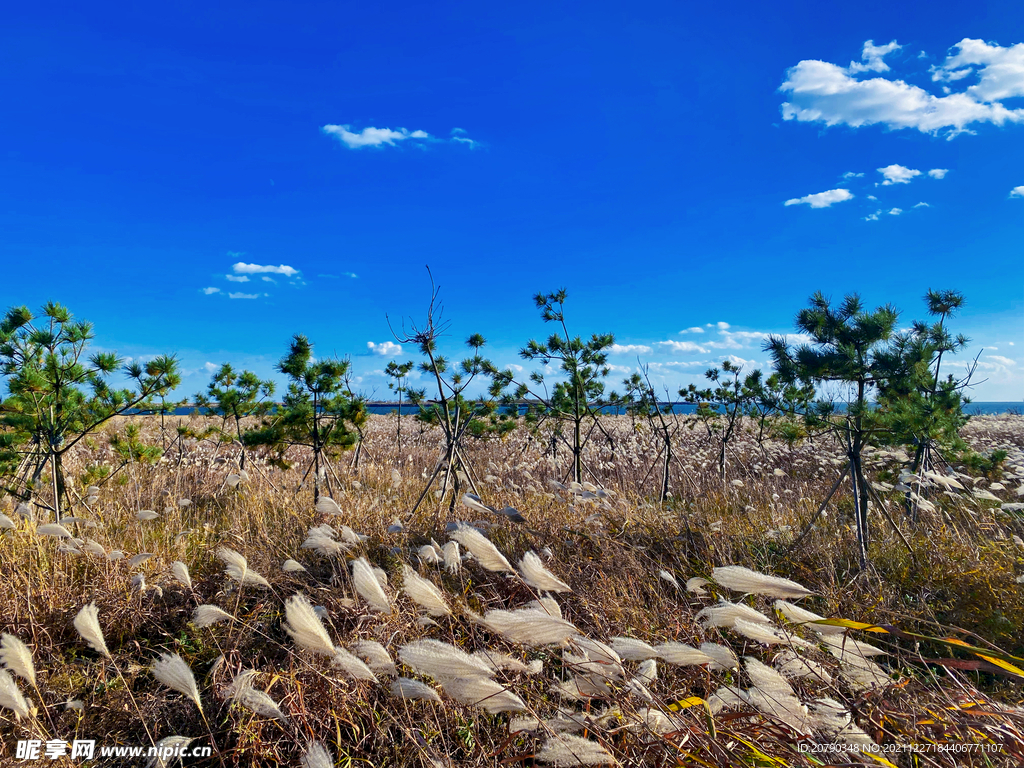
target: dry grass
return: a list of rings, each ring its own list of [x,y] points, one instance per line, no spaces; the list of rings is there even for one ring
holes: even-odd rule
[[[9,710],[0,710],[1,753],[32,734],[144,745],[175,734],[215,743],[219,754],[206,765],[296,764],[310,741],[323,741],[340,765],[404,766],[530,764],[566,717],[583,723],[582,734],[626,765],[820,765],[798,745],[834,741],[822,733],[806,736],[749,704],[711,714],[690,696],[708,700],[723,684],[750,688],[748,673],[660,664],[649,703],[613,674],[604,694],[575,701],[551,691],[553,680],[581,679],[599,662],[556,647],[533,648],[504,640],[474,619],[488,610],[521,608],[538,596],[521,579],[467,562],[458,573],[420,563],[415,553],[432,539],[444,545],[446,522],[480,514],[434,503],[407,517],[439,453],[439,434],[406,422],[402,456],[395,456],[394,417],[372,417],[359,470],[341,456],[331,494],[343,513],[337,518],[314,512],[310,488],[301,487],[302,455],[289,472],[251,461],[248,481],[227,487],[239,449],[206,441],[173,444],[156,467],[128,466],[102,487],[98,504],[74,512],[97,527],[68,524],[74,534],[125,554],[124,560],[60,550],[61,540],[41,536],[7,504],[19,527],[0,536],[0,628],[30,645],[38,675],[37,719],[15,722]],[[901,510],[902,495],[881,489],[912,553],[876,512],[871,570],[857,573],[847,497],[840,497],[797,548],[789,548],[839,471],[840,456],[829,442],[760,448],[746,435],[732,453],[725,483],[717,477],[714,450],[696,430],[684,430],[673,475],[674,498],[663,508],[647,500],[656,493],[655,439],[625,417],[609,417],[606,425],[616,443],[593,443],[587,456],[594,484],[614,494],[585,502],[551,490],[548,480],[562,480],[568,457],[543,455],[547,441],[523,430],[469,447],[484,503],[518,508],[529,522],[518,526],[494,515],[489,538],[512,564],[529,551],[550,551],[545,566],[574,590],[557,597],[561,612],[584,636],[603,641],[623,635],[651,642],[720,643],[770,664],[780,652],[725,628],[704,628],[694,617],[719,595],[740,598],[712,584],[706,597],[684,592],[658,576],[665,569],[681,584],[718,566],[739,565],[793,580],[817,593],[799,604],[815,612],[1024,654],[1024,585],[1014,581],[1024,570],[1023,517],[965,492],[927,494],[936,507],[912,525]],[[800,653],[831,671],[834,681],[790,679],[799,699],[834,698],[877,744],[971,743],[1002,746],[1002,753],[961,752],[881,753],[895,765],[1015,765],[1024,758],[1020,679],[926,662],[954,657],[969,667],[979,657],[934,642],[850,633],[885,649],[886,684],[858,690],[808,629],[796,630],[814,646]],[[527,712],[488,714],[482,707],[459,704],[425,676],[443,703],[396,699],[384,674],[380,684],[355,681],[327,658],[300,651],[284,629],[284,601],[299,591],[325,610],[324,626],[335,646],[375,639],[398,661],[398,648],[418,638],[437,638],[470,652],[486,650],[544,664],[541,675],[501,670],[494,677],[525,702]],[[1024,417],[975,417],[965,435],[979,450],[1011,450],[998,498],[1013,504],[1024,478]],[[194,672],[209,728],[194,703],[157,682],[148,669],[162,653],[178,653]],[[351,561],[362,556],[387,573],[391,615],[367,607],[352,588]],[[425,623],[422,610],[400,591],[404,562],[438,586],[454,612]],[[256,687],[279,705],[287,720],[261,716],[233,701],[228,686],[247,668],[258,671]],[[301,547],[311,526],[348,526],[369,538],[332,556]],[[116,668],[81,641],[72,624],[76,613],[93,600]],[[216,551],[223,546],[240,552],[270,588],[228,579]],[[105,435],[96,435],[72,460],[71,475],[114,460]],[[903,456],[885,452],[873,455],[871,472],[878,483],[895,483]],[[189,623],[198,604],[215,604],[235,617],[202,630]],[[174,560],[188,565],[192,589],[171,576]],[[538,731],[509,729],[523,717],[547,721]],[[770,599],[750,596],[744,602],[774,618]],[[143,420],[149,441],[162,441],[156,421]],[[307,572],[282,572],[287,557],[303,563]],[[834,761],[878,763],[847,752]],[[154,555],[133,568],[129,560],[140,552]],[[145,591],[131,585],[137,573],[145,574]],[[160,514],[149,522],[137,518],[147,508]],[[64,709],[70,699],[82,700],[82,710]],[[405,531],[386,532],[397,516]],[[399,662],[399,675],[416,676]],[[637,664],[625,662],[626,679]]]

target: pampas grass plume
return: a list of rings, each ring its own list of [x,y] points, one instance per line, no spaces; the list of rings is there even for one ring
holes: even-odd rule
[[[191,669],[181,656],[177,654],[165,653],[151,666],[151,671],[155,678],[164,685],[185,695],[194,701],[202,713],[202,705],[197,686]]]
[[[0,669],[0,708],[7,708],[14,712],[15,718],[19,720],[23,717],[31,717],[32,709],[29,703],[20,692],[12,676],[5,670]]]
[[[297,594],[286,600],[286,623],[283,627],[297,645],[318,654],[333,658],[335,654],[335,647],[309,601],[304,595]]]
[[[503,571],[513,573],[514,569],[493,543],[482,534],[477,528],[464,524],[459,524],[451,534],[451,538],[461,544],[475,557],[482,567],[489,571],[496,572]]]
[[[600,765],[617,764],[616,759],[599,744],[583,737],[564,733],[554,735],[546,741],[536,756],[537,761],[555,766]]]
[[[452,614],[444,598],[443,594],[433,582],[421,576],[407,564],[403,564],[403,591],[416,603],[425,609],[429,615],[437,617]],[[433,554],[433,548],[426,546],[430,550]]]
[[[757,594],[777,598],[800,598],[813,594],[812,591],[793,581],[760,573],[741,566],[726,566],[713,569],[712,578],[720,585],[734,591],[749,594]]]
[[[181,561],[174,561],[171,565],[171,571],[174,578],[191,590],[192,588],[192,583],[188,569],[186,564]]]
[[[74,621],[74,627],[89,646],[102,655],[110,659],[111,655],[106,645],[104,637],[98,621],[98,608],[94,602],[83,607],[77,615]]]
[[[331,665],[341,669],[352,678],[356,680],[366,681],[375,683],[379,682],[376,676],[366,664],[348,651],[340,647],[336,647]]]
[[[562,592],[573,591],[566,583],[559,579],[543,565],[538,555],[531,550],[525,553],[519,564],[519,573],[523,580],[530,586],[540,591],[555,592]]]
[[[358,595],[374,609],[387,615],[392,614],[392,607],[389,599],[384,591],[373,570],[366,558],[362,557],[353,561],[352,568],[353,585]]]
[[[462,677],[490,677],[493,673],[492,669],[485,663],[473,657],[453,645],[434,639],[422,639],[407,644],[400,649],[398,655],[402,662],[420,674],[425,674],[438,679],[450,679]]]
[[[27,645],[16,636],[4,633],[0,639],[0,662],[12,672],[21,677],[35,687],[36,683],[36,675],[31,652]]]
[[[301,768],[334,768],[334,761],[326,747],[322,742],[313,742],[309,744],[306,752],[300,759]]]
[[[197,607],[194,611],[192,621],[197,627],[202,628],[211,626],[225,620],[232,620],[233,616],[215,605],[204,604]]]
[[[441,701],[440,696],[431,687],[420,681],[404,677],[399,677],[392,682],[391,687],[392,694],[398,698],[413,700],[421,700],[439,702]]]

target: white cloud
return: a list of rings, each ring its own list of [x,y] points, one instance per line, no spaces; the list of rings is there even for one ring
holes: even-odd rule
[[[864,176],[864,173],[850,172],[846,172],[842,174],[842,179],[849,180],[855,178],[859,178]]]
[[[607,367],[611,373],[626,374],[632,373],[632,368],[629,366],[622,366],[613,364],[609,364]]]
[[[383,356],[389,356],[401,354],[402,350],[401,345],[390,341],[386,341],[378,344],[369,340],[367,347],[370,353]]]
[[[716,322],[716,326],[719,331],[723,331],[727,330],[731,327],[729,323],[722,321]]]
[[[957,93],[947,87],[946,95],[938,96],[903,80],[880,77],[858,79],[857,75],[866,71],[885,72],[889,69],[882,59],[895,41],[886,46],[875,46],[869,41],[864,45],[863,64],[853,63],[847,68],[819,60],[804,60],[788,70],[780,90],[789,98],[781,107],[784,119],[855,127],[880,124],[892,129],[911,128],[930,134],[948,130],[949,139],[976,123],[1024,122],[1024,109],[1007,109],[998,100],[1024,94],[1023,43],[1006,49],[967,39],[956,46],[960,51],[933,70],[933,81],[956,82],[975,72],[980,81]]]
[[[230,281],[243,283],[245,282],[249,282],[250,278],[245,275],[226,275],[226,279]]]
[[[688,333],[704,333],[704,329],[698,326],[694,326],[680,331],[679,334]]]
[[[232,292],[227,295],[231,299],[246,299],[248,300],[260,298],[261,294],[257,293],[253,294]]]
[[[848,72],[855,73],[868,71],[883,72],[890,71],[890,67],[883,60],[887,54],[900,50],[902,46],[898,45],[895,40],[883,46],[875,46],[872,39],[864,43],[862,51],[862,59],[864,63],[852,62],[848,68]]]
[[[480,143],[467,137],[461,136],[453,136],[450,141],[461,143],[468,145],[471,149],[477,147]]]
[[[1016,365],[1016,361],[1006,357],[998,355],[986,355],[986,357],[995,361],[996,363],[1006,367],[1011,367]]]
[[[908,184],[914,178],[922,174],[920,171],[915,169],[911,169],[897,164],[893,164],[876,170],[883,175],[884,179],[881,186],[888,186],[898,184]]]
[[[695,352],[708,353],[706,348],[693,342],[687,341],[660,341],[655,343],[655,345],[661,347],[663,351],[669,351],[677,353]]]
[[[351,131],[351,125],[336,125],[328,124],[321,127],[323,132],[336,138],[351,149],[358,149],[363,147],[396,146],[396,142],[411,140],[418,140],[430,139],[430,135],[422,130],[409,131],[404,128],[395,129],[368,127],[357,133]]]
[[[214,363],[210,362],[206,362],[202,367],[204,371],[211,374],[219,370],[220,366]]]
[[[995,44],[988,44],[981,40],[965,38],[954,47],[958,53],[948,57],[942,65],[933,68],[933,80],[943,82],[958,81],[969,75],[977,75],[979,81],[967,88],[967,93],[978,101],[994,103],[1008,98],[1024,96],[1024,42],[1005,48]]]
[[[878,221],[880,217],[881,210],[879,210],[863,218],[866,221]]]
[[[263,276],[261,279],[266,282],[273,283],[271,284],[276,284],[276,280],[268,276]]]
[[[652,347],[645,345],[625,345],[613,344],[608,351],[613,354],[648,354],[652,352]]]
[[[854,195],[848,190],[839,188],[819,193],[807,195],[801,198],[796,198],[788,200],[783,204],[786,206],[801,204],[807,204],[812,208],[826,208],[836,203],[853,199]]]
[[[221,289],[217,287],[207,287],[200,290],[206,295],[210,295],[220,293]]]
[[[877,201],[877,197],[873,195],[868,195],[867,198],[868,200]]]
[[[267,273],[284,275],[288,277],[292,277],[298,274],[299,270],[283,264],[278,266],[268,265],[249,264],[242,262],[238,262],[232,265],[233,271],[237,274],[252,274]]]
[[[357,274],[353,272],[344,272],[343,274],[347,277],[354,279],[355,279],[359,278]]]
[[[931,178],[940,180],[944,178],[948,173],[948,169],[942,169],[936,168],[928,171],[928,174]]]
[[[1010,198],[1024,198],[1024,185],[1016,187],[1012,189],[1009,195]]]
[[[901,215],[903,211],[901,208],[895,207],[888,211],[889,216],[890,215],[897,216]]]
[[[930,207],[929,203],[923,202],[919,202],[912,207],[916,208],[920,208],[924,207],[925,208]]]
[[[756,362],[755,360],[748,360],[731,354],[724,357],[735,365],[740,366],[746,366],[752,364]]]

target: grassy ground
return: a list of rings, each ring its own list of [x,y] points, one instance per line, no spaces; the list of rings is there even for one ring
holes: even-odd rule
[[[310,742],[323,741],[337,765],[412,766],[532,764],[568,729],[625,765],[1004,765],[1024,761],[1021,677],[997,672],[1005,654],[1024,655],[1024,519],[1012,506],[1024,481],[1024,416],[975,417],[964,434],[981,452],[1003,447],[1011,453],[1000,477],[958,477],[965,490],[933,485],[922,493],[933,504],[912,523],[892,487],[906,458],[899,451],[873,453],[870,468],[892,521],[873,513],[870,569],[857,570],[848,493],[840,494],[798,546],[793,545],[842,467],[841,456],[830,442],[758,446],[747,433],[731,451],[725,481],[718,476],[715,449],[698,430],[682,429],[672,472],[673,496],[664,507],[649,501],[657,492],[656,441],[624,416],[605,419],[610,440],[590,445],[588,479],[609,495],[591,499],[551,487],[549,480],[563,480],[569,456],[544,454],[549,441],[520,430],[502,439],[471,443],[469,452],[482,498],[494,507],[515,506],[529,521],[521,526],[434,498],[409,515],[438,457],[439,435],[406,419],[399,453],[393,417],[371,417],[359,468],[344,454],[329,479],[341,516],[315,511],[301,453],[287,472],[253,459],[246,480],[229,487],[240,449],[206,440],[177,442],[152,419],[143,420],[146,439],[171,444],[157,466],[126,466],[101,486],[98,500],[73,510],[86,523],[66,523],[79,542],[39,534],[38,525],[53,521],[40,509],[29,523],[8,499],[4,510],[17,527],[0,535],[0,628],[28,644],[38,676],[36,689],[20,678],[16,684],[37,708],[36,716],[15,720],[10,709],[0,709],[0,765],[18,765],[12,754],[17,738],[96,738],[100,744],[147,744],[178,734],[218,749],[213,759],[184,761],[186,765],[297,765]],[[755,695],[723,708],[720,688],[757,689],[755,659],[777,665],[787,643],[764,644],[728,627],[710,627],[696,615],[722,597],[746,603],[785,627],[768,597],[735,593],[711,583],[702,595],[685,589],[686,580],[731,564],[794,580],[816,593],[798,603],[820,615],[896,627],[927,639],[851,630],[848,637],[881,647],[884,676],[867,685],[806,627],[785,630],[806,643],[795,650],[827,673],[788,681],[810,714],[785,710],[786,695],[774,690],[775,707]],[[638,663],[605,664],[593,647],[535,646],[509,640],[477,618],[491,610],[520,608],[539,596],[523,579],[467,561],[455,574],[423,560],[421,547],[448,541],[445,523],[487,517],[489,538],[514,566],[527,551],[543,552],[545,566],[573,589],[556,597],[560,611],[584,638],[728,645],[741,659],[737,670],[658,663],[658,677],[642,690],[630,685]],[[399,648],[422,637],[543,664],[541,674],[503,669],[494,678],[521,699],[523,712],[490,714],[484,705],[459,703],[452,687],[399,661]],[[325,610],[324,626],[333,644],[351,648],[357,641],[376,640],[397,660],[399,674],[427,683],[440,694],[440,703],[393,696],[389,675],[378,671],[379,682],[354,680],[328,658],[300,649],[284,629],[286,600],[298,592]],[[148,667],[163,652],[179,653],[194,673],[203,710],[153,677]],[[361,556],[386,573],[390,616],[374,610],[355,591],[349,563]],[[439,586],[453,613],[429,620],[403,590],[403,562]],[[227,687],[242,669],[258,671],[253,684],[276,702],[287,719],[269,717],[231,700]],[[348,525],[369,538],[331,553],[301,547],[311,527]],[[104,433],[89,440],[72,460],[71,475],[88,479],[90,466],[118,464]],[[91,650],[72,625],[80,608],[95,601],[110,658]],[[243,585],[226,577],[218,547],[239,551],[270,586]],[[204,629],[191,622],[196,607],[215,604],[234,618]],[[826,697],[854,721],[844,734],[814,711]],[[883,745],[875,758],[852,752],[812,752],[847,740]],[[992,649],[989,662],[938,637]],[[191,587],[171,575],[174,560],[188,565]],[[306,571],[283,572],[287,557],[301,562]],[[143,765],[146,760],[121,758],[104,764]],[[139,520],[140,509],[158,512],[156,519]],[[580,689],[593,695],[568,695],[573,679]]]

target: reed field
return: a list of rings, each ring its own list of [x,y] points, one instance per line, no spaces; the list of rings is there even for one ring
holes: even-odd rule
[[[95,739],[99,745],[211,746],[211,757],[182,757],[182,765],[405,766],[625,765],[634,766],[1011,766],[1024,762],[1024,415],[977,416],[968,421],[962,436],[980,454],[1006,450],[1006,461],[984,471],[941,465],[917,478],[901,474],[911,459],[900,449],[866,451],[866,472],[885,507],[871,506],[870,566],[860,569],[855,551],[850,492],[845,484],[808,528],[846,459],[830,437],[758,444],[748,421],[729,448],[724,479],[719,475],[717,449],[691,416],[681,416],[667,502],[658,504],[660,443],[645,421],[602,415],[603,434],[585,445],[586,483],[570,483],[566,450],[552,452],[547,426],[464,440],[467,468],[457,496],[435,483],[412,514],[446,446],[441,430],[406,416],[398,449],[396,416],[377,415],[365,423],[359,451],[337,451],[322,472],[321,497],[315,504],[306,449],[291,448],[286,469],[256,447],[240,471],[240,444],[202,436],[208,417],[118,417],[77,445],[64,464],[74,504],[57,523],[46,509],[10,498],[0,500],[0,661],[0,765],[32,765],[13,754],[17,740]],[[124,462],[109,443],[133,423],[140,440],[164,449],[158,462]],[[48,765],[171,765],[178,758],[114,757],[82,761],[65,756],[38,761]],[[913,485],[917,512],[908,516],[900,482]],[[480,500],[462,497],[472,479]]]

